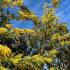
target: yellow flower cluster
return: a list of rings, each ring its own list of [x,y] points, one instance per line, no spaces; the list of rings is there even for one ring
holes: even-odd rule
[[[55,68],[53,67],[51,67],[50,70],[55,70]]]
[[[25,19],[29,19],[30,18],[30,14],[26,12],[20,11],[19,10],[19,14],[22,20],[23,19],[24,20]]]
[[[48,13],[46,15],[46,11],[43,17],[42,15],[42,19],[43,23],[47,23],[52,22],[58,17],[54,15],[55,11],[55,9],[54,8],[50,8]]]
[[[27,68],[29,69],[27,70],[40,70],[40,67],[42,63],[49,63],[49,64],[54,60],[52,58],[48,58],[44,56],[41,56],[39,53],[38,55],[28,56],[26,56],[22,58],[22,55],[18,55],[16,56],[12,59],[11,60],[13,64],[19,68],[19,69],[24,70]],[[27,67],[27,65],[28,65],[28,66]],[[39,68],[38,69],[38,67],[39,67]]]
[[[0,28],[0,34],[2,34],[6,32],[7,30],[7,28]]]
[[[43,18],[42,19],[43,23],[47,23],[54,20],[54,18],[58,18],[56,16],[52,16],[54,15],[50,12],[46,15],[41,17]]]
[[[43,57],[44,64],[45,63],[50,63],[54,60],[51,58]]]
[[[10,0],[3,0],[4,4],[9,3],[12,1]]]
[[[43,23],[47,23],[48,21],[49,20],[45,17],[47,16],[42,16],[42,19]]]
[[[14,28],[14,32],[17,34],[20,34],[22,32],[21,29],[17,28]]]
[[[59,28],[57,29],[66,33],[67,31],[67,24],[57,24],[56,28]]]
[[[12,24],[6,24],[6,28],[12,29],[10,28],[12,28]]]
[[[2,59],[10,56],[12,52],[10,49],[11,48],[6,47],[8,46],[0,45],[0,59]]]
[[[20,35],[21,33],[24,34],[36,34],[34,30],[30,29],[23,29],[15,28],[14,31],[16,34]]]
[[[54,55],[58,54],[58,51],[54,49],[55,50],[51,50],[50,53],[50,55]]]
[[[12,0],[12,5],[17,6],[17,5],[20,6],[23,4],[23,0],[14,0],[13,2]]]
[[[5,28],[0,28],[0,32],[1,36],[3,34],[8,34],[9,36],[8,28],[10,32],[12,29],[12,32],[16,34],[17,36],[21,36],[21,34],[24,35],[30,35],[32,37],[37,37],[42,38],[42,34],[44,33],[42,33],[38,30],[34,31],[36,30],[30,29],[23,29],[17,28],[13,28],[11,24],[6,24]],[[10,36],[11,36],[11,35],[10,34]]]
[[[21,60],[22,54],[19,54],[17,55],[13,58],[9,59],[11,60],[13,64],[16,64]]]
[[[3,0],[2,3],[2,5],[6,7],[7,6],[19,6],[23,4],[23,0]]]
[[[40,21],[38,17],[38,15],[37,17],[34,13],[27,10],[22,10],[24,11],[19,11],[20,18],[24,20],[30,19],[31,20],[35,23],[35,25],[39,23],[40,23]]]
[[[0,66],[0,70],[10,70],[2,66]]]
[[[9,5],[10,5],[11,1],[12,0],[3,0],[2,2],[2,6],[6,6],[5,7]]]
[[[54,7],[57,7],[59,3],[60,0],[52,0],[52,3]]]
[[[66,45],[70,45],[70,41],[62,41],[60,42],[62,46]]]
[[[39,55],[34,55],[33,57],[32,55],[32,60],[39,61],[39,62],[43,62],[43,58],[42,60],[43,57]]]
[[[60,39],[61,40],[65,40],[70,38],[70,33],[66,33],[68,34],[64,34]]]
[[[24,30],[28,33],[31,33],[35,31],[31,29],[26,29]]]
[[[39,55],[36,55],[32,56],[32,59],[38,61],[45,63],[50,63],[54,60],[51,58],[46,57]]]
[[[61,36],[59,33],[55,33],[57,34],[52,35],[51,39],[54,40],[56,40],[62,37]]]

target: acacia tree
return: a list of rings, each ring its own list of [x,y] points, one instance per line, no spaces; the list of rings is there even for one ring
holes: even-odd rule
[[[28,8],[24,6],[23,1],[24,0],[0,0],[0,20],[1,18],[0,23],[0,45],[1,43],[0,48],[0,65],[1,63],[0,68],[2,70],[14,70],[12,69],[19,70],[44,70],[45,68],[45,64],[48,69],[49,70],[69,70],[69,65],[70,61],[69,59],[70,55],[69,57],[70,50],[69,52],[70,38],[69,40],[70,34],[67,28],[67,25],[64,23],[61,24],[59,21],[58,17],[55,15],[55,11],[59,4],[59,0],[51,0],[51,4],[49,4],[45,3],[44,6],[44,15],[41,17],[40,18],[32,12],[31,11],[30,12]],[[32,20],[34,23],[34,28],[32,29],[27,29],[13,28],[12,23],[11,25],[9,21],[12,19],[21,20]],[[13,7],[15,7],[16,6],[20,8],[17,12],[18,16],[17,17],[14,13],[13,15],[8,9],[5,13],[4,10],[4,9],[10,7],[8,6]]]

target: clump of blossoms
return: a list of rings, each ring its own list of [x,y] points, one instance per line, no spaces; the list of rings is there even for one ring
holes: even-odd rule
[[[1,0],[0,3],[1,5],[5,7],[10,6],[21,6],[23,4],[23,0]]]
[[[0,34],[2,34],[6,33],[7,29],[8,28],[0,28]]]

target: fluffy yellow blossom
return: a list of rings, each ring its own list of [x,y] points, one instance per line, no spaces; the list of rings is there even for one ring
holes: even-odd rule
[[[10,29],[12,28],[12,24],[6,24],[6,27]]]
[[[59,3],[60,0],[52,0],[52,3],[54,7],[57,7]]]
[[[55,50],[51,50],[50,53],[50,55],[55,55],[59,52],[58,51],[54,49]]]
[[[0,66],[0,70],[10,70],[2,66]]]
[[[14,28],[14,32],[19,35],[21,35],[19,34],[23,31],[22,30],[18,28]]]
[[[15,28],[14,31],[15,33],[20,35],[20,33],[25,34],[33,34],[34,33],[35,35],[35,31],[31,29],[25,29]]]
[[[66,33],[68,34],[65,34],[61,37],[58,39],[62,40],[69,39],[70,37],[70,33]]]
[[[14,28],[14,32],[16,33],[20,33],[21,31],[22,30],[18,28]]]
[[[2,59],[10,56],[12,52],[10,49],[11,48],[6,47],[8,46],[0,45],[0,59]]]
[[[13,64],[16,64],[21,60],[22,54],[19,54],[17,55],[13,58],[9,59],[11,60]]]
[[[28,12],[28,14],[22,11],[19,11],[19,15],[22,17],[20,18],[24,20],[25,19],[29,19],[30,18],[30,14]]]
[[[47,23],[51,21],[54,22],[52,21],[56,18],[58,18],[52,14],[54,14],[52,11],[50,12],[46,15],[42,16],[42,19],[43,23]]]
[[[42,62],[42,63],[46,62],[44,63],[50,63],[54,60],[51,58],[44,57],[40,55],[35,55],[31,57],[33,58],[31,59]]]
[[[50,63],[54,60],[51,58],[43,57],[43,61],[46,63]]]
[[[50,70],[55,70],[55,68],[53,67],[51,67]]]
[[[2,3],[2,4],[4,7],[9,6],[21,6],[23,4],[23,0],[3,0]]]
[[[62,41],[59,43],[63,46],[66,45],[70,45],[70,41]]]
[[[68,31],[67,28],[67,24],[63,23],[61,24],[57,24],[56,28],[59,28],[57,29],[66,33]]]
[[[59,33],[55,33],[57,34],[52,35],[51,39],[54,40],[56,40],[62,37],[60,35]]]
[[[27,10],[23,10],[19,11],[20,18],[24,20],[28,20],[28,19],[32,20],[35,24],[35,25],[39,23],[40,23],[40,19],[37,17],[39,16],[37,16],[32,12],[30,12],[30,11],[26,9]]]
[[[20,6],[23,4],[23,0],[14,0],[13,2],[12,0],[12,5],[17,6],[17,5]]]
[[[25,32],[28,33],[34,33],[35,31],[31,29],[25,29]]]
[[[47,16],[42,16],[42,21],[43,23],[47,23],[48,21],[49,20],[45,17]]]
[[[1,2],[2,6],[6,7],[10,5],[11,5],[11,0],[2,0],[2,4]]]
[[[10,0],[3,0],[4,3],[10,3],[12,1]]]
[[[0,34],[2,34],[6,32],[7,30],[7,28],[0,28]]]
[[[43,62],[42,56],[38,55],[34,55],[33,57],[32,55],[32,60]]]

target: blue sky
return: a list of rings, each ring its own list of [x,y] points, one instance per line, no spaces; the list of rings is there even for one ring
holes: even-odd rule
[[[60,7],[58,8],[57,15],[61,18],[59,19],[63,22],[66,22],[68,26],[69,31],[70,29],[70,0],[61,0]]]
[[[62,22],[66,22],[68,24],[68,28],[70,31],[70,0],[61,0],[60,6],[57,10],[57,11],[56,15],[60,17],[60,21]],[[39,17],[43,15],[43,9],[42,11],[43,8],[42,7],[44,3],[44,2],[48,2],[50,0],[24,0],[24,5],[27,7],[37,15],[39,16]],[[31,21],[23,21],[25,22],[21,21],[16,21],[18,22],[15,21],[11,22],[15,24],[12,24],[15,26],[13,27],[26,28],[32,28],[33,26],[33,22]],[[16,22],[17,23],[15,23],[15,22]]]

